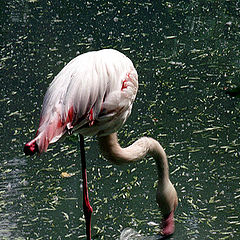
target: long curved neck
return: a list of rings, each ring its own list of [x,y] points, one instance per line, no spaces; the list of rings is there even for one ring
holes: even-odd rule
[[[155,159],[157,167],[158,175],[158,183],[156,195],[156,200],[163,216],[162,225],[162,234],[168,236],[166,235],[171,235],[174,231],[175,226],[174,223],[174,212],[178,204],[178,200],[177,193],[174,187],[169,178],[168,165],[166,154],[161,145],[155,140],[151,138],[145,137],[141,138],[128,147],[123,148],[119,145],[116,132],[107,136],[103,136],[99,137],[99,144],[103,154],[107,159],[117,164],[127,163],[139,160],[149,154]]]
[[[165,232],[169,231],[173,233],[174,229],[173,213],[178,205],[178,200],[177,193],[169,178],[168,165],[167,157],[165,152],[161,145],[155,140],[153,138],[143,137],[138,140],[131,145],[125,148],[121,148],[118,142],[117,136],[116,132],[107,136],[103,136],[99,137],[99,144],[103,154],[106,158],[116,164],[120,164],[132,162],[139,160],[149,154],[155,159],[157,167],[158,175],[158,183],[156,196],[156,200],[163,215],[164,219],[163,223],[165,226]],[[172,227],[170,230],[166,228],[167,225]],[[170,221],[166,226],[165,220]]]
[[[161,145],[155,140],[153,138],[143,137],[138,140],[131,145],[125,148],[121,148],[118,142],[117,134],[115,133],[105,136],[99,137],[99,144],[102,152],[104,156],[109,160],[117,164],[120,164],[132,162],[139,160],[143,158],[148,154],[149,154],[155,159],[157,167],[158,177],[159,182],[163,182],[169,179],[168,164],[167,157],[165,152]]]

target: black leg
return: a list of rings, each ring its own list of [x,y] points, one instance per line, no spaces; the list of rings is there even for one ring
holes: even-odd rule
[[[93,211],[89,201],[88,192],[87,181],[86,162],[85,155],[84,142],[84,138],[80,133],[80,143],[81,157],[82,169],[83,187],[83,207],[86,223],[86,230],[87,240],[91,240],[91,217],[92,211]]]

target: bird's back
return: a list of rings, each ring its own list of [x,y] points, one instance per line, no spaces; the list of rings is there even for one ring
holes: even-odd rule
[[[137,73],[130,59],[123,54],[115,50],[109,49],[96,51],[83,54],[75,58],[66,65],[54,79],[50,85],[45,95],[40,119],[40,123],[35,140],[39,152],[46,151],[49,143],[55,142],[60,138],[69,133],[78,132],[84,135],[107,135],[118,130],[125,121],[131,112],[132,104],[136,96],[138,85],[138,78]]]

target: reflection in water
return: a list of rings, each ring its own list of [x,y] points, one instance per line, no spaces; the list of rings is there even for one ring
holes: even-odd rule
[[[135,231],[135,230],[131,228],[127,228],[122,231],[120,236],[120,240],[160,240],[161,238],[161,236],[157,235],[159,236],[147,236],[149,237],[143,236]]]

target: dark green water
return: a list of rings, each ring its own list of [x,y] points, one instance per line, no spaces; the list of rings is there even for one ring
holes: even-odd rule
[[[225,94],[224,90],[240,83],[240,1],[138,1],[55,1],[13,0],[1,3],[0,14],[0,42],[1,46],[0,67],[0,159],[0,239],[85,239],[85,228],[83,218],[79,168],[80,155],[78,145],[70,140],[51,146],[48,152],[40,157],[26,158],[22,152],[24,143],[32,138],[37,127],[43,97],[48,85],[64,65],[78,54],[103,48],[116,48],[132,59],[138,71],[140,87],[132,114],[119,134],[121,144],[125,146],[141,136],[152,136],[162,144],[168,154],[172,181],[175,185],[179,196],[179,206],[176,213],[176,232],[170,239],[240,239],[239,203],[240,195],[239,177],[240,133],[240,98],[232,98]],[[151,222],[160,223],[161,215],[155,202],[155,190],[156,172],[154,162],[148,158],[128,166],[119,167],[109,164],[98,152],[97,142],[95,138],[88,138],[87,143],[88,175],[90,199],[94,210],[92,224],[93,239],[119,239],[121,231],[127,227],[131,227],[142,234],[152,236],[158,232],[159,226],[151,226]],[[64,171],[73,175],[68,178],[60,177]]]

